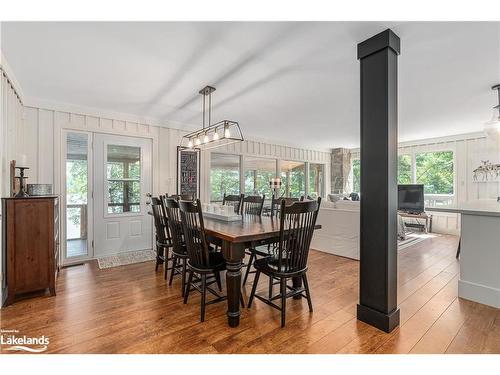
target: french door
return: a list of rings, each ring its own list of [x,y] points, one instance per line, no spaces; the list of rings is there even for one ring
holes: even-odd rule
[[[94,188],[94,256],[97,257],[135,250],[152,249],[152,218],[147,214],[146,193],[151,192],[152,182],[152,143],[151,139],[109,135],[95,133],[94,138],[94,176],[93,180]]]

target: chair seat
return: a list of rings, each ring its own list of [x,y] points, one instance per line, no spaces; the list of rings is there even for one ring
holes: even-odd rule
[[[172,248],[172,252],[175,256],[182,257],[187,257],[187,249],[185,244],[182,244],[182,247],[179,249],[178,250],[174,247]]]
[[[282,258],[281,264],[281,268],[277,258],[270,256],[254,260],[254,268],[258,270],[267,275],[279,276],[284,277],[293,277],[301,274],[307,271],[307,267],[303,269],[290,271],[288,268],[287,260]]]
[[[214,272],[212,271],[217,270],[219,271],[224,270],[226,266],[226,262],[221,252],[213,252],[212,250],[209,254],[209,263],[207,267],[200,267],[194,266],[188,259],[188,264],[194,271],[201,272]]]
[[[249,250],[257,255],[261,256],[262,257],[268,257],[273,255],[274,251],[273,247],[269,247],[268,245],[265,245],[261,246],[257,246],[253,248],[250,248]]]

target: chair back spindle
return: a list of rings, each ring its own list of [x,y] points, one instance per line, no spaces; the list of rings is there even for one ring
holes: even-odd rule
[[[265,199],[265,195],[261,196],[248,196],[243,198],[242,214],[260,216],[262,215],[263,207]]]
[[[223,203],[221,204],[226,205],[233,206],[234,208],[235,213],[240,214],[243,202],[244,196],[244,194],[236,195],[227,195],[224,193],[223,199]]]
[[[164,243],[169,243],[170,235],[167,226],[167,222],[164,210],[163,211],[160,198],[156,197],[151,197],[151,207],[153,215],[156,234],[156,238],[157,242]]]
[[[161,199],[166,212],[168,220],[168,226],[170,231],[172,242],[173,247],[173,251],[177,253],[184,253],[185,251],[182,226],[179,206],[179,202],[175,199],[171,197],[162,197]]]
[[[205,234],[203,218],[200,200],[198,199],[194,202],[181,200],[179,203],[180,213],[185,242],[190,264],[197,268],[209,268],[209,250]]]
[[[306,269],[309,249],[313,234],[321,201],[321,197],[316,201],[305,201],[295,202],[290,205],[286,205],[286,201],[282,200],[280,209],[281,213],[280,222],[280,237],[278,245],[278,266],[281,272],[292,273],[302,271]]]

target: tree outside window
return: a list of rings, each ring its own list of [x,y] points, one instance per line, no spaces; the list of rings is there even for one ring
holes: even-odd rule
[[[264,195],[270,199],[273,193],[269,184],[270,180],[276,176],[276,160],[256,157],[246,157],[244,165],[245,167],[245,195]]]
[[[453,186],[453,175],[454,171],[453,162],[453,151],[443,151],[439,152],[429,152],[416,154],[416,183],[424,185],[424,194],[444,194],[451,195],[454,193]]]
[[[291,161],[281,161],[281,177],[282,183],[281,192],[282,196],[289,197],[293,197],[298,198],[305,194],[305,163],[301,162]]]
[[[240,157],[237,155],[212,153],[211,158],[210,181],[211,191],[210,202],[222,202],[224,194],[228,195],[235,194],[240,194]]]
[[[403,154],[405,155],[399,155],[398,160],[398,184],[411,184],[412,179],[411,166],[411,156],[407,154]]]

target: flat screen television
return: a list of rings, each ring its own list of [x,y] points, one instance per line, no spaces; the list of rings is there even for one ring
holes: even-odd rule
[[[420,213],[425,211],[424,203],[424,185],[420,184],[406,184],[404,185],[398,185],[398,210],[407,212],[416,213]]]

